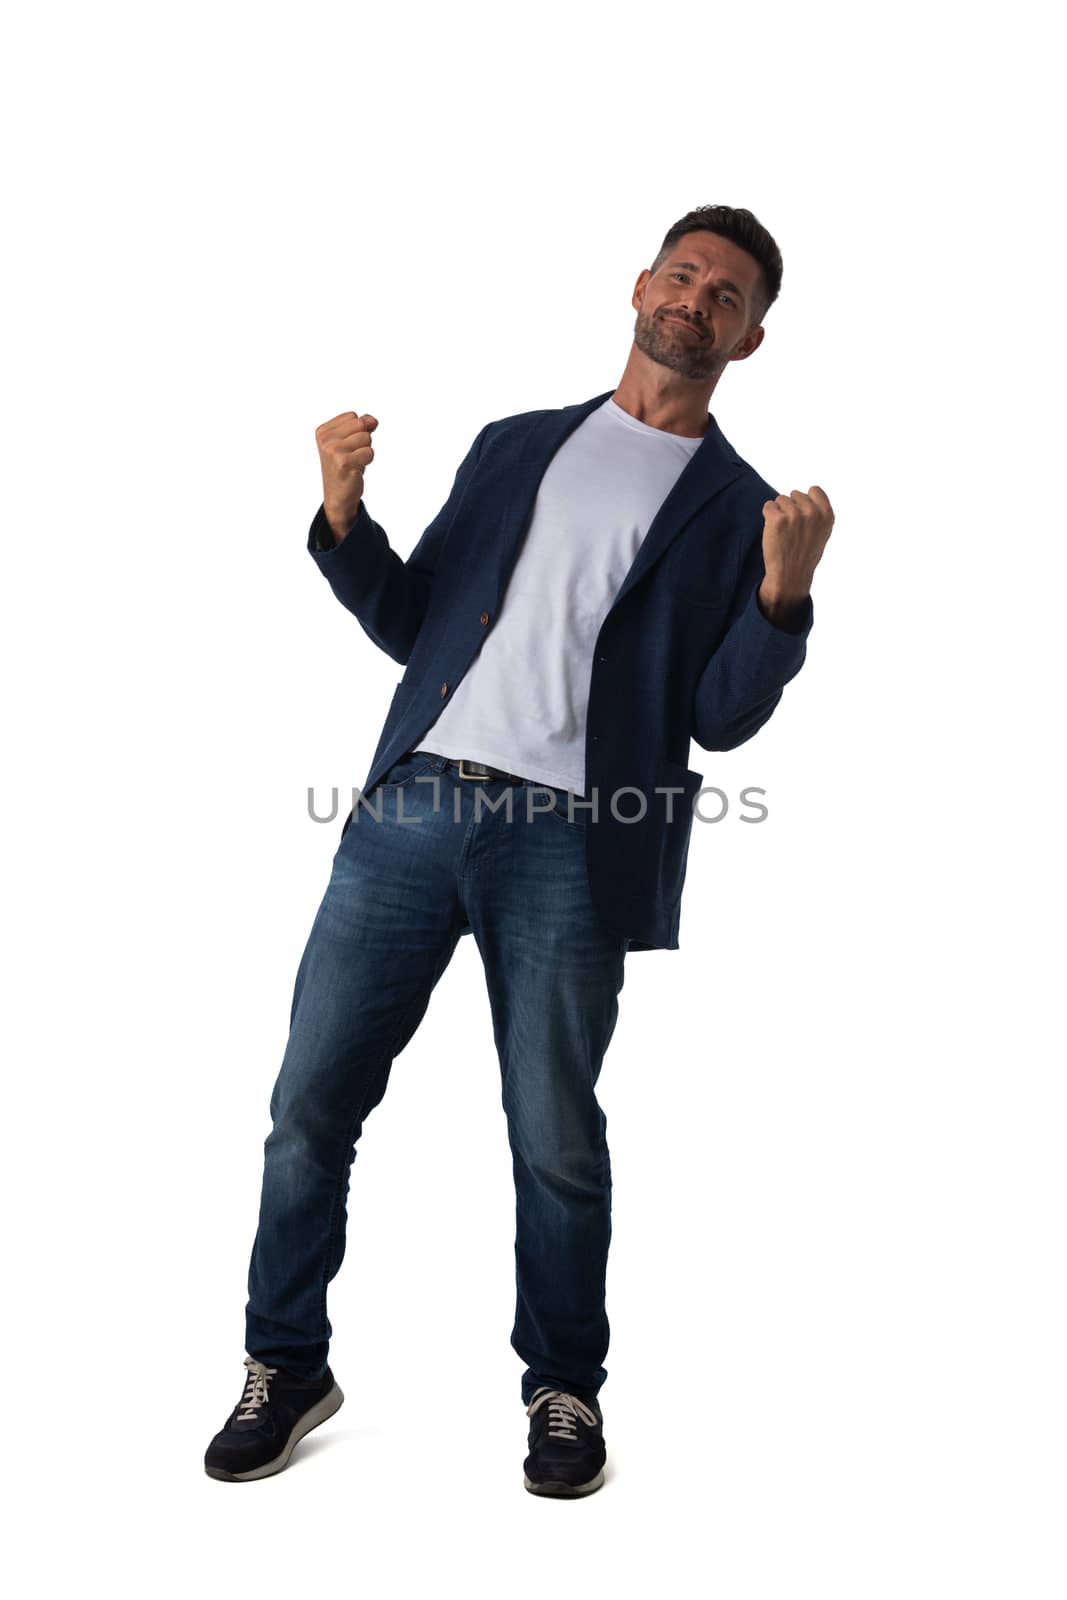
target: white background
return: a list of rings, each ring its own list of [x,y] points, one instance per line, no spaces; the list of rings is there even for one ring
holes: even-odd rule
[[[1063,1083],[1058,1065],[1059,641],[1062,630],[1062,265],[1052,51],[1033,8],[614,7],[573,4],[521,8],[102,4],[27,10],[5,26],[5,737],[7,1437],[21,1594],[59,1594],[92,1579],[113,1594],[577,1595],[666,1593],[763,1600],[1064,1594]],[[489,418],[582,401],[618,383],[633,334],[632,285],[677,217],[709,201],[751,207],[779,241],[786,269],[760,351],[724,374],[709,406],[733,446],[781,491],[823,485],[838,519],[816,582],[808,662],[757,739],[729,756],[689,755],[710,785],[767,788],[768,822],[694,827],[678,952],[632,953],[601,1087],[615,1174],[604,1489],[586,1502],[544,1503],[522,1490],[526,1420],[514,1351],[513,1188],[488,1005],[475,943],[465,938],[365,1131],[352,1175],[348,1255],[331,1292],[332,1362],[347,1403],[276,1478],[238,1487],[206,1478],[202,1453],[242,1391],[245,1277],[294,974],[340,832],[308,820],[307,789],[362,782],[399,671],[334,600],[304,548],[321,491],[313,429],[346,408],[379,416],[366,504],[404,555],[444,500],[462,453]]]

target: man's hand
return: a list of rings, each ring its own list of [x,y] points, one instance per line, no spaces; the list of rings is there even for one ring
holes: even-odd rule
[[[827,496],[819,486],[812,486],[806,494],[798,490],[763,503],[764,527],[762,542],[765,572],[757,597],[760,607],[772,622],[787,625],[796,617],[809,593],[813,574],[826,546],[834,521],[834,513]]]
[[[337,542],[341,542],[354,521],[362,499],[364,487],[364,470],[375,457],[369,438],[379,421],[372,415],[346,412],[319,426],[315,435],[322,469],[324,514]]]

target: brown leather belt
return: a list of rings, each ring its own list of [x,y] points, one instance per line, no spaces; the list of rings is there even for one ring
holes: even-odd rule
[[[464,779],[503,781],[518,785],[533,781],[519,775],[482,763],[457,757],[454,764],[458,767],[460,777]]]
[[[510,772],[476,761],[463,758],[444,758],[457,767],[461,778],[477,781],[504,781],[516,785],[535,785],[541,787],[555,787],[538,780]],[[421,751],[415,750],[411,754],[418,755]]]

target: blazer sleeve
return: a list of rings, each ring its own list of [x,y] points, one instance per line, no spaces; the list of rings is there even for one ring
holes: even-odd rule
[[[728,751],[746,742],[768,721],[781,698],[785,684],[799,672],[805,660],[807,638],[814,621],[813,603],[809,593],[792,631],[772,623],[761,610],[756,595],[765,574],[761,535],[754,541],[743,564],[727,630],[697,679],[692,708],[692,736],[701,747],[710,751]]]
[[[426,612],[432,578],[439,554],[470,481],[491,424],[485,424],[458,468],[449,497],[405,561],[391,549],[385,531],[371,518],[364,499],[343,541],[335,543],[321,503],[309,529],[307,549],[339,600],[354,615],[373,642],[399,664],[407,663]]]

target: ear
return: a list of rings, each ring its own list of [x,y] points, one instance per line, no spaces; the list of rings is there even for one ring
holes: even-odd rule
[[[651,276],[650,269],[643,269],[637,278],[632,298],[632,307],[636,310],[640,310],[642,298],[647,284]]]
[[[729,359],[738,360],[745,359],[758,349],[763,340],[765,331],[762,325],[747,332],[737,349]]]

